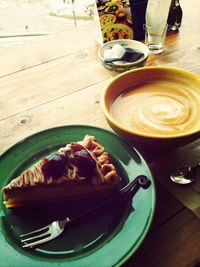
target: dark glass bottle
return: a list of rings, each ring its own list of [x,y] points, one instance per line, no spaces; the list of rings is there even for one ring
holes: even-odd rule
[[[169,30],[175,31],[179,30],[180,26],[181,26],[182,18],[183,15],[182,8],[181,8],[179,0],[172,0],[169,12],[169,14],[167,22],[169,26]]]

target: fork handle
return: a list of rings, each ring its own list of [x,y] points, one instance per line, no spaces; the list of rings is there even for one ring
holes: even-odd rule
[[[130,192],[131,196],[132,199],[134,195],[135,195],[140,188],[141,186],[143,189],[147,189],[151,184],[151,181],[144,175],[140,175],[130,182],[124,187],[122,188],[118,194],[99,204],[94,207],[88,209],[76,215],[65,218],[65,223],[69,223],[86,215],[104,206],[106,206],[110,204],[119,199],[125,195]]]

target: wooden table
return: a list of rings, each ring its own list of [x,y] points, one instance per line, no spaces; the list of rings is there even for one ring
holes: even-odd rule
[[[69,29],[54,36],[42,37],[34,41],[29,42],[24,45],[0,50],[0,135],[1,139],[0,146],[0,152],[4,151],[10,146],[27,136],[50,127],[72,124],[86,124],[110,129],[100,109],[99,97],[103,87],[109,80],[117,74],[106,70],[101,64],[97,54],[99,46],[95,39],[95,29],[99,26],[94,23]],[[145,241],[139,249],[123,266],[130,267],[134,266],[141,267],[151,266],[156,267],[184,267],[200,256],[200,222],[194,214],[186,208],[163,187],[159,181],[159,175],[162,171],[157,159],[162,153],[141,151],[148,162],[156,179],[157,203],[154,221]],[[166,49],[163,54],[150,56],[146,65],[164,65],[180,67],[200,75],[200,0],[182,0],[181,5],[183,9],[183,20],[179,33],[168,33],[166,41]]]

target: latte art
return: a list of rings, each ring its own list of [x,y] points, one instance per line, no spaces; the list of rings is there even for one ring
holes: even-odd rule
[[[134,113],[136,123],[141,125],[141,127],[145,130],[152,133],[155,129],[156,132],[172,133],[183,130],[183,129],[189,121],[189,117],[191,112],[190,106],[187,99],[183,99],[179,100],[165,94],[161,95],[154,94],[156,95],[149,95],[147,100],[142,101],[145,105],[142,105],[138,97],[137,102],[138,103],[134,108]],[[145,101],[148,101],[146,105],[145,102]]]
[[[123,125],[131,129],[140,133],[157,135],[161,136],[187,133],[193,129],[198,128],[197,122],[200,110],[199,104],[200,102],[200,96],[198,92],[189,89],[183,85],[179,88],[174,88],[172,83],[163,84],[163,82],[157,82],[155,83],[147,83],[131,89],[120,95],[113,103],[111,107],[111,113],[113,117]]]

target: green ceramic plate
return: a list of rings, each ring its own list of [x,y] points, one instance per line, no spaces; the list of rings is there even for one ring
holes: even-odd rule
[[[107,209],[91,215],[78,221],[66,228],[63,234],[56,239],[40,246],[34,249],[23,249],[21,248],[18,236],[22,233],[29,231],[46,224],[52,220],[55,214],[65,213],[65,206],[61,204],[56,207],[45,207],[14,210],[5,209],[1,195],[0,218],[0,261],[3,267],[11,266],[20,267],[68,267],[66,266],[75,267],[102,267],[119,266],[129,258],[133,254],[143,241],[151,224],[155,205],[155,191],[153,179],[150,171],[142,156],[119,137],[113,133],[103,129],[87,126],[78,125],[74,126],[67,126],[49,129],[31,136],[14,145],[0,156],[0,183],[1,189],[8,181],[46,155],[51,153],[64,144],[75,141],[82,140],[85,134],[94,135],[110,153],[117,166],[122,178],[124,184],[138,175],[142,174],[147,175],[152,182],[150,187],[146,190],[140,189],[131,202],[125,199],[111,209]]]

